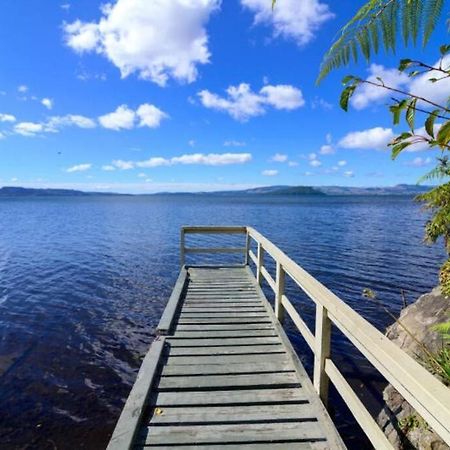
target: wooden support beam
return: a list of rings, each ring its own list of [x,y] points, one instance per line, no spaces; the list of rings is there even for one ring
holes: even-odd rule
[[[316,322],[315,341],[314,364],[314,371],[313,384],[323,403],[326,407],[328,402],[329,380],[328,376],[325,371],[325,361],[330,357],[331,343],[331,322],[328,317],[327,310],[321,305],[317,303],[316,310]]]
[[[284,294],[285,286],[285,273],[283,268],[280,262],[277,262],[276,267],[276,279],[275,304],[275,314],[280,323],[283,323],[284,319],[284,308],[282,304],[282,298]]]

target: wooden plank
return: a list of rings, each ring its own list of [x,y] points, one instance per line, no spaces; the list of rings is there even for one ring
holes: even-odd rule
[[[183,226],[182,229],[186,234],[193,234],[191,233],[200,234],[246,234],[247,230],[247,227],[239,226]]]
[[[254,422],[299,421],[311,419],[311,409],[309,404],[287,404],[283,405],[254,405],[228,406],[176,407],[168,407],[158,409],[158,414],[154,414],[151,418],[150,423],[163,425],[170,424],[203,424],[239,422],[249,423]]]
[[[206,312],[196,311],[190,312],[182,311],[180,315],[180,320],[186,319],[207,318],[213,319],[226,318],[267,318],[267,314],[264,312],[256,312],[252,311],[248,312],[244,311],[232,312],[224,312],[218,311]]]
[[[124,450],[131,449],[136,435],[141,418],[144,412],[148,396],[156,375],[156,370],[161,357],[165,342],[164,338],[156,338],[153,342],[143,361],[134,384],[117,423],[110,441],[106,450]]]
[[[167,334],[171,328],[175,314],[179,304],[181,295],[183,291],[187,278],[187,269],[183,266],[180,271],[179,275],[174,288],[164,311],[157,328],[158,333],[163,334]]]
[[[344,377],[336,366],[330,359],[326,359],[325,364],[325,372],[332,382],[357,421],[371,442],[376,450],[393,450],[394,448],[385,435],[361,401],[355,393]]]
[[[250,312],[265,311],[264,307],[260,304],[239,304],[223,305],[211,303],[204,305],[184,305],[181,310],[181,311],[185,313],[204,312],[233,312],[237,311],[242,312]]]
[[[207,253],[216,254],[220,253],[229,254],[234,254],[236,253],[245,254],[247,248],[243,247],[184,247],[185,254],[200,254]]]
[[[293,371],[293,366],[286,362],[273,361],[269,360],[258,363],[244,363],[212,364],[208,365],[204,364],[198,365],[167,365],[163,367],[161,376],[195,375],[210,375],[219,374],[223,375],[230,374],[244,374],[273,373]]]
[[[209,375],[198,375],[192,376],[186,375],[161,377],[158,386],[158,391],[169,390],[179,390],[188,389],[192,390],[207,389],[230,388],[244,387],[262,389],[275,386],[288,388],[301,387],[298,378],[294,372],[281,372],[283,373],[245,374]]]
[[[219,365],[239,363],[263,363],[269,361],[272,363],[278,363],[283,364],[288,363],[288,359],[286,353],[276,353],[270,354],[263,353],[259,354],[250,354],[242,355],[230,354],[218,356],[214,355],[177,356],[168,356],[166,363],[168,365],[198,365],[202,364],[209,365],[219,364]]]
[[[207,449],[210,450],[286,450],[286,443],[241,443],[237,444],[208,444]],[[331,450],[324,442],[316,442],[312,443],[306,442],[289,442],[289,450]],[[183,445],[182,450],[199,450],[199,446],[195,445]],[[158,446],[154,448],[161,450],[174,450],[174,446]],[[135,448],[152,448],[146,445],[145,447],[141,446]]]
[[[237,317],[229,318],[219,318],[215,319],[211,318],[185,318],[180,318],[178,323],[181,325],[186,324],[205,324],[210,325],[217,324],[258,324],[271,323],[270,319],[266,317],[242,318]]]
[[[280,344],[281,342],[277,336],[271,337],[250,337],[252,338],[241,336],[243,337],[227,338],[222,337],[218,338],[190,339],[170,338],[167,340],[170,344],[171,348],[182,347],[190,347],[199,346],[203,347],[214,346],[243,346],[263,344]]]
[[[171,406],[180,406],[201,405],[205,406],[212,405],[222,405],[269,404],[303,403],[308,402],[309,396],[305,395],[302,389],[296,388],[282,388],[280,389],[259,389],[228,390],[184,392],[163,392],[155,393],[154,398],[151,399],[151,404],[158,407]]]
[[[266,337],[273,336],[277,336],[277,334],[274,330],[269,328],[260,330],[261,329],[250,330],[244,329],[235,331],[231,330],[202,331],[176,331],[174,335],[171,337],[172,339],[185,338],[195,339],[204,338],[232,338],[257,337],[262,336]]]
[[[207,331],[230,330],[234,331],[239,330],[262,330],[273,329],[273,323],[263,323],[233,324],[226,324],[222,323],[220,324],[204,324],[200,325],[196,324],[177,324],[176,332],[183,331]]]
[[[318,424],[314,422],[310,421],[293,423],[286,422],[267,424],[244,424],[196,426],[149,426],[143,437],[148,445],[169,445],[222,443],[243,442],[283,442],[313,440],[317,440],[324,439],[323,433]]]
[[[217,355],[240,354],[242,355],[247,354],[264,353],[268,354],[275,353],[285,353],[284,347],[280,344],[271,344],[269,345],[234,346],[221,346],[199,347],[170,347],[170,356],[203,355]]]

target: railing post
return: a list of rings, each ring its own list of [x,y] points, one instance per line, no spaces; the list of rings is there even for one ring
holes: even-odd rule
[[[248,231],[247,229],[246,236],[245,253],[245,257],[244,264],[247,265],[249,264],[249,260],[250,242],[250,236]]]
[[[182,268],[185,264],[185,233],[184,228],[181,228],[180,237],[180,262]]]
[[[261,269],[264,263],[264,249],[261,243],[259,242],[258,241],[257,254],[257,268],[256,279],[258,284],[261,285],[262,281],[262,276]]]
[[[277,261],[276,266],[276,282],[275,305],[275,314],[280,323],[283,323],[284,319],[284,308],[282,304],[282,296],[284,295],[285,287],[285,272],[280,262]]]
[[[324,405],[327,407],[329,386],[329,379],[325,371],[325,360],[330,357],[331,345],[331,330],[332,324],[328,316],[327,310],[321,304],[317,303],[316,310],[315,335],[314,369],[313,383],[315,388],[319,395]]]

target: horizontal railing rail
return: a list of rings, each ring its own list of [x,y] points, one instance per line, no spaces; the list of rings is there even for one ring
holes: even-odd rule
[[[418,363],[332,292],[302,268],[265,237],[251,227],[183,227],[181,234],[181,261],[184,266],[185,253],[194,249],[185,248],[184,239],[186,233],[235,234],[246,234],[246,247],[232,250],[245,253],[245,263],[254,262],[256,269],[256,280],[260,286],[264,278],[275,295],[275,315],[282,324],[286,313],[288,314],[314,355],[313,384],[323,403],[327,406],[328,398],[329,384],[332,383],[376,449],[393,449],[391,445],[380,428],[333,361],[331,351],[331,333],[333,325],[340,330],[364,356],[427,422],[446,443],[450,445],[450,390]],[[311,331],[285,293],[285,282],[287,276],[314,302],[316,308],[315,333]],[[276,278],[272,277],[264,265],[264,254],[268,254],[276,262]],[[258,245],[256,255],[249,247],[252,240]],[[217,252],[225,248],[216,248]]]
[[[181,266],[184,266],[186,262],[186,254],[242,254],[245,259],[244,264],[247,264],[248,240],[246,240],[246,247],[186,247],[186,239],[185,238],[186,234],[234,234],[247,235],[247,227],[237,226],[224,226],[220,227],[200,226],[185,226],[181,228],[180,245],[180,262]]]

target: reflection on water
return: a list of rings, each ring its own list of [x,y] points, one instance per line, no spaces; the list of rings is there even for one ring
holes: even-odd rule
[[[436,284],[438,267],[444,256],[439,248],[421,245],[425,218],[410,198],[224,198],[182,196],[116,197],[0,200],[0,439],[5,448],[96,449],[104,447],[135,377],[140,359],[146,350],[177,275],[180,226],[190,224],[212,225],[241,224],[253,225],[381,330],[390,321],[377,304],[361,297],[362,288],[373,288],[385,304],[396,314],[402,306],[400,290],[404,289],[410,301]],[[372,369],[342,336],[337,335],[335,354],[356,386],[363,380],[381,384]],[[292,285],[287,292],[301,309],[308,323],[312,322],[314,310]],[[308,368],[311,360],[302,342],[290,327],[290,335]],[[354,428],[345,414],[339,417],[341,430],[351,438]]]

